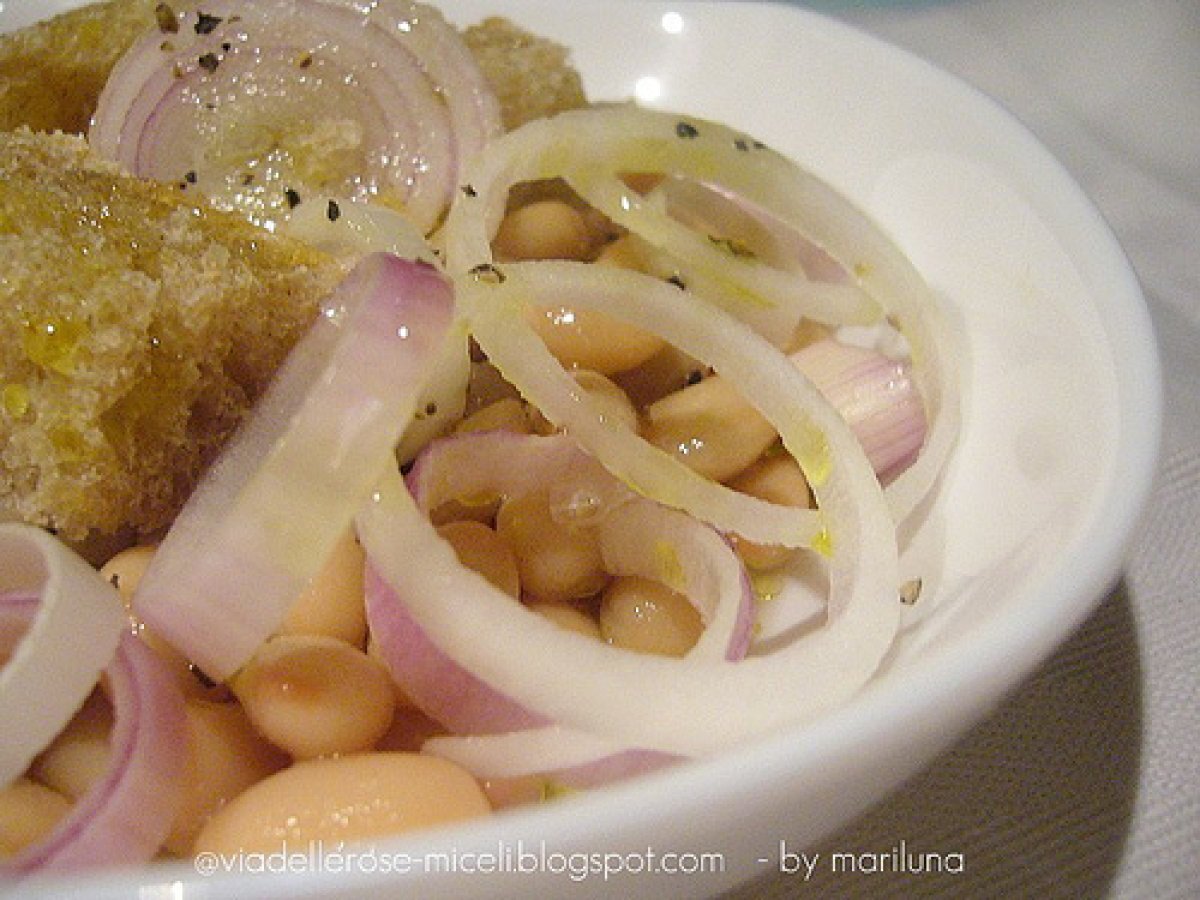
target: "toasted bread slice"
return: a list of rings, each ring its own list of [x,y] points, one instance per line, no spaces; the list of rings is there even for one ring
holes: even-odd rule
[[[18,519],[50,527],[74,541],[93,533],[152,532],[170,523],[206,465],[258,395],[341,276],[341,267],[307,246],[262,231],[236,215],[216,211],[178,187],[134,179],[92,155],[82,137],[21,132],[0,134],[0,490],[0,519]]]
[[[509,131],[528,121],[586,105],[587,101],[580,73],[572,66],[567,48],[550,40],[533,34],[502,18],[491,17],[478,24],[467,27],[463,33],[464,40],[499,100],[504,124]]]
[[[0,38],[0,130],[12,130],[24,124],[34,130],[85,132],[100,92],[113,66],[137,36],[155,23],[155,9],[161,0],[110,0],[72,10]]]

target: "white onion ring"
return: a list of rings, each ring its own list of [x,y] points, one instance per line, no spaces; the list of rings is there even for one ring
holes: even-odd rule
[[[50,535],[36,527],[12,523],[0,525],[0,594],[34,594],[40,597],[26,631],[0,671],[0,723],[5,737],[0,742],[0,787],[6,786],[23,774],[35,756],[62,730],[90,693],[99,676],[111,660],[128,622],[120,596],[91,566]]]
[[[284,363],[253,413],[197,487],[159,548],[133,599],[139,618],[213,678],[227,680],[280,624],[289,608],[349,524],[381,470],[395,465],[393,449],[413,415],[432,360],[439,354],[452,326],[453,300],[449,283],[430,266],[376,253],[361,261],[325,304],[321,315]]]
[[[470,187],[456,198],[445,228],[448,270],[457,277],[485,270],[493,261],[490,242],[503,216],[510,186],[519,182],[561,176],[586,195],[588,184],[616,173],[658,173],[715,186],[752,205],[832,258],[881,307],[909,344],[914,367],[913,375],[925,407],[929,426],[921,456],[888,486],[888,501],[897,523],[904,521],[928,495],[945,464],[958,432],[957,343],[938,299],[894,243],[854,205],[813,174],[748,137],[716,122],[624,105],[570,111],[530,123],[492,143],[463,175]],[[583,440],[590,452],[599,452],[590,439]],[[677,466],[672,480],[686,477]],[[599,453],[606,466],[612,460]]]
[[[741,659],[749,648],[752,614],[752,593],[747,576],[729,546],[719,536],[692,519],[635,496],[581,452],[570,438],[492,432],[466,434],[434,442],[417,460],[408,478],[414,499],[424,514],[450,500],[483,496],[512,497],[547,484],[563,504],[585,510],[583,522],[593,527],[607,570],[618,575],[639,575],[661,581],[688,597],[696,607],[707,628],[689,656],[699,659]],[[457,734],[495,734],[549,725],[551,721],[512,700],[458,665],[452,655],[432,641],[407,609],[407,596],[381,579],[373,562],[368,565],[366,587],[368,618],[374,640],[398,683],[424,712]]]
[[[0,874],[19,877],[35,873],[68,872],[80,869],[146,863],[157,853],[172,825],[181,794],[188,739],[182,694],[174,677],[156,654],[126,629],[105,673],[114,711],[109,768],[44,839],[0,863]],[[4,617],[34,621],[38,613],[36,597],[0,596]],[[55,648],[64,661],[76,663],[66,643]],[[6,727],[6,734],[13,735],[18,729]],[[93,569],[93,579],[105,584]]]
[[[799,547],[819,541],[828,525],[821,512],[774,504],[733,490],[699,474],[627,429],[614,427],[550,353],[525,319],[525,306],[569,296],[574,307],[597,309],[664,337],[681,351],[714,367],[774,426],[814,487],[819,487],[838,454],[825,437],[831,427],[846,436],[838,442],[842,452],[862,454],[842,421],[807,378],[755,332],[713,306],[687,302],[675,287],[651,277],[623,269],[577,263],[545,261],[504,265],[502,283],[459,281],[459,296],[475,338],[492,363],[551,422],[567,431],[581,446],[638,493],[684,511],[722,530],[759,543]],[[755,354],[771,372],[754,378],[742,363]],[[809,415],[819,409],[822,420],[820,428],[799,414],[802,409]],[[779,384],[788,384],[791,394],[781,391]]]

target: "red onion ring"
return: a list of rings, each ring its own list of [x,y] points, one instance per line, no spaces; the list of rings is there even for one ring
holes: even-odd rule
[[[172,674],[156,655],[130,632],[126,630],[105,672],[114,710],[110,767],[104,776],[85,794],[46,838],[0,864],[0,875],[21,877],[37,872],[64,872],[83,868],[143,863],[153,858],[169,832],[179,799],[187,748],[187,733],[182,694]],[[37,615],[39,601],[30,595],[0,595],[0,635],[14,638],[17,624],[30,625]]]
[[[451,332],[453,297],[449,283],[431,266],[382,253],[365,257],[325,304],[321,315],[286,360],[257,407],[201,481],[162,542],[134,597],[135,610],[143,621],[210,676],[223,681],[237,671],[278,625],[366,499],[382,469],[395,465],[394,449],[413,414],[431,365]]]
[[[108,665],[127,626],[126,612],[114,587],[103,580],[90,565],[45,531],[28,525],[9,523],[0,526],[0,593],[37,596],[31,620],[9,623],[5,630],[10,638],[8,658],[0,670],[0,728],[5,737],[0,743],[0,786],[8,785],[25,771],[34,758],[62,729],[89,695],[104,668]]]
[[[728,545],[709,528],[684,515],[636,496],[586,456],[564,435],[545,437],[492,432],[467,434],[434,442],[416,461],[408,479],[414,499],[425,514],[447,500],[487,495],[512,496],[545,484],[565,484],[563,503],[575,503],[594,519],[607,567],[616,574],[639,574],[661,578],[664,567],[711,625],[688,658],[736,661],[744,656],[750,644],[752,594],[747,576]],[[431,742],[430,752],[444,752],[482,777],[498,774],[540,774],[562,784],[584,787],[663,765],[680,758],[677,754],[639,750],[554,725],[549,719],[526,708],[458,664],[451,653],[436,645],[405,607],[401,585],[385,581],[369,561],[366,584],[368,620],[378,648],[398,683],[425,713],[465,739]],[[739,597],[713,601],[724,590],[718,569],[736,567]],[[515,771],[511,747],[539,746],[539,753],[518,752]],[[488,589],[482,577],[463,570],[462,576],[478,581],[478,590]]]
[[[381,0],[366,6],[326,0],[213,0],[200,11],[179,15],[177,30],[167,34],[155,28],[132,46],[115,68],[100,98],[89,136],[97,151],[144,177],[194,183],[218,205],[240,209],[267,226],[286,216],[294,198],[315,192],[366,200],[382,193],[402,202],[408,215],[427,233],[436,225],[451,200],[461,164],[501,130],[498,103],[458,33],[433,8],[401,0]],[[302,119],[308,123],[323,115],[336,132],[327,146],[316,139],[302,147],[303,158],[287,159],[269,146],[258,147],[258,130],[274,133],[295,127],[282,103],[298,97],[313,98]],[[336,157],[350,151],[363,157],[352,173],[340,171]],[[264,155],[253,162],[261,171],[242,173],[243,158],[250,150]],[[232,159],[213,158],[231,141],[235,144]],[[254,174],[253,185],[242,178]]]

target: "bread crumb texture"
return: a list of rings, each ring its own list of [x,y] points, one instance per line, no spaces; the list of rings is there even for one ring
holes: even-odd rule
[[[548,39],[534,35],[505,19],[493,17],[465,29],[462,36],[499,101],[505,127],[510,130],[528,121],[587,104],[581,77],[572,65],[566,48]]]
[[[80,133],[86,130],[101,90],[113,66],[135,39],[156,22],[154,10],[161,0],[110,0],[73,9],[0,38],[0,130],[12,130],[22,124],[39,131],[59,130]]]
[[[69,540],[121,533],[148,534],[168,525],[225,439],[237,425],[341,275],[341,270],[314,249],[264,232],[235,215],[214,210],[175,186],[141,181],[94,157],[81,137],[38,134],[23,130],[0,135],[0,400],[0,519],[18,519],[54,529]]]

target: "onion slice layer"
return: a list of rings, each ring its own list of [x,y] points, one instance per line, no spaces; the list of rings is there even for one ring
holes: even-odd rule
[[[346,530],[381,470],[395,465],[394,448],[413,414],[429,368],[451,331],[454,303],[449,283],[431,267],[376,253],[363,259],[327,302],[314,325],[289,356],[251,416],[204,477],[162,543],[136,593],[133,604],[141,619],[214,679],[227,680],[280,624],[288,608],[325,560],[336,538]]]

